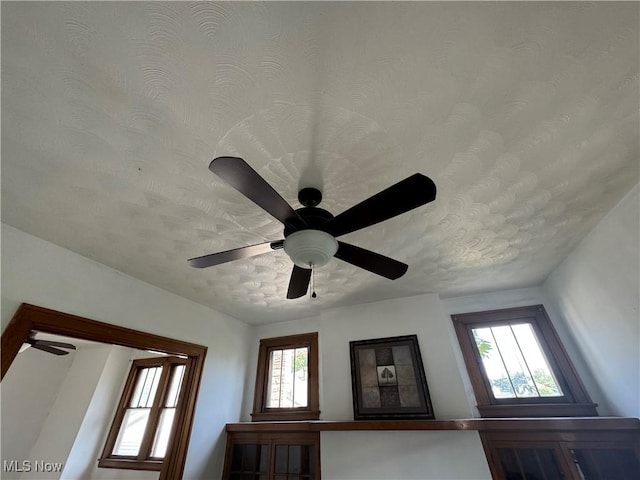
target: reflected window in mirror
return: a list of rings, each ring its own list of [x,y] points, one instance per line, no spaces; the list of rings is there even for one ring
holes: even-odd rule
[[[133,361],[99,464],[100,467],[160,470],[169,440],[185,370],[186,358],[172,356],[137,359]]]

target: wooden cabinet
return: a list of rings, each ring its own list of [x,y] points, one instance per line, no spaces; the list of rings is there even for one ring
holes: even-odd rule
[[[223,480],[320,480],[320,441],[319,432],[250,432],[234,433],[228,432]]]
[[[519,432],[480,432],[493,478],[497,480],[532,480],[536,479],[559,480],[565,479],[580,480],[631,480],[640,478],[640,437],[637,432],[597,431],[599,432],[553,431],[523,431]]]
[[[636,418],[593,417],[573,418],[529,418],[434,420],[338,421],[254,422],[226,424],[227,444],[223,480],[320,480],[320,432],[379,431],[393,431],[400,435],[405,431],[479,431],[493,480],[640,480],[640,420]]]
[[[586,480],[604,480],[612,478],[620,480],[632,480],[640,478],[640,465],[637,452],[629,446],[618,444],[614,444],[607,446],[594,442],[594,445],[581,445],[574,448],[570,445],[569,446],[572,459],[582,478]]]
[[[494,447],[494,455],[498,465],[492,468],[492,475],[494,479],[500,478],[509,479],[547,479],[551,480],[556,479],[569,478],[569,472],[563,468],[563,463],[557,460],[561,457],[561,452],[551,446],[543,444],[537,445],[531,444],[526,446],[503,445]]]

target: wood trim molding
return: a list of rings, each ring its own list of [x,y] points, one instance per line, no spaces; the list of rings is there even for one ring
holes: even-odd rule
[[[160,415],[168,384],[175,366],[182,365],[186,366],[187,359],[173,356],[164,356],[138,359],[132,362],[124,388],[101,455],[98,461],[98,467],[143,470],[161,470],[164,461],[151,457],[151,453]],[[129,458],[111,455],[125,415],[132,396],[139,373],[139,368],[164,367],[156,390],[161,393],[155,396],[142,443],[137,458]]]
[[[288,420],[317,420],[320,414],[319,405],[319,377],[318,354],[318,332],[311,332],[302,334],[262,339],[260,340],[255,385],[253,411],[251,415],[253,421]],[[304,408],[266,408],[268,393],[267,389],[270,352],[275,349],[291,349],[301,347],[308,347],[308,406]]]
[[[207,347],[93,320],[78,316],[24,303],[18,309],[1,335],[1,379],[4,377],[22,345],[32,331],[61,335],[86,340],[138,349],[148,349],[175,355],[187,355],[187,360],[182,389],[176,410],[176,415],[172,430],[171,437],[161,469],[159,480],[172,480],[181,478],[183,474],[195,410],[196,403]]]
[[[270,411],[263,413],[253,413],[251,414],[253,422],[272,421],[286,421],[290,420],[294,421],[313,420],[317,420],[320,414],[320,410],[298,409],[285,409],[282,411]]]
[[[523,430],[536,431],[602,431],[606,430],[627,431],[640,433],[640,419],[629,417],[568,417],[564,418],[480,419],[425,420],[346,421],[310,421],[270,422],[253,422],[231,423],[226,425],[226,431],[231,433],[238,432],[297,432],[320,431],[361,431],[446,430],[501,431],[519,431]]]
[[[592,403],[549,403],[545,404],[524,403],[515,405],[476,405],[482,417],[489,418],[498,418],[519,417],[524,416],[523,413],[531,417],[561,417],[574,416],[578,417],[597,416],[596,408],[598,404]]]
[[[478,410],[483,417],[508,417],[597,416],[596,404],[592,402],[551,321],[542,304],[529,306],[451,315],[467,371],[476,398]],[[556,397],[542,397],[498,399],[494,397],[480,354],[473,340],[472,329],[485,326],[508,325],[514,322],[525,322],[530,324],[538,337],[540,346],[556,379],[564,395]]]

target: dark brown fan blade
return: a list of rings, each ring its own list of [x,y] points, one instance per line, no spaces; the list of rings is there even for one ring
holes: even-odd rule
[[[405,274],[408,268],[408,265],[393,259],[365,249],[339,241],[339,247],[334,257],[389,279],[394,280]]]
[[[54,347],[66,348],[67,349],[76,350],[76,348],[73,344],[61,342],[45,340],[35,339],[33,344],[32,345],[36,345]]]
[[[193,258],[188,260],[188,262],[192,267],[199,268],[203,268],[221,264],[231,261],[250,257],[266,253],[275,250],[283,248],[284,243],[283,239],[278,241],[269,242],[243,247],[226,251]]]
[[[211,171],[282,223],[286,225],[291,225],[297,229],[307,227],[306,223],[300,216],[260,175],[241,158],[235,157],[218,157],[211,161],[209,167]]]
[[[436,186],[431,179],[421,174],[416,173],[345,211],[322,225],[321,229],[335,237],[343,235],[381,222],[411,210],[434,200],[436,195]]]
[[[295,299],[304,296],[307,292],[311,277],[312,269],[305,269],[294,265],[287,293],[287,299]]]
[[[61,356],[66,355],[70,352],[47,346],[36,342],[32,344],[32,348],[47,352],[53,354]]]

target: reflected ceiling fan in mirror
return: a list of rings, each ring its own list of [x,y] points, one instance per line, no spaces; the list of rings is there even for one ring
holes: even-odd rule
[[[38,339],[35,338],[35,333],[32,333],[25,341],[25,342],[20,350],[22,352],[31,347],[32,348],[56,355],[60,356],[69,354],[69,350],[76,350],[75,346],[69,343],[48,340]]]
[[[304,296],[308,289],[313,269],[325,265],[333,257],[389,279],[394,280],[404,275],[408,268],[407,264],[365,249],[335,239],[340,236],[374,225],[419,207],[434,200],[436,195],[436,186],[430,178],[418,173],[414,174],[352,207],[336,216],[318,206],[322,199],[321,192],[314,188],[304,188],[298,193],[298,198],[303,207],[295,210],[250,166],[242,158],[222,156],[214,159],[209,166],[210,170],[284,225],[284,239],[262,243],[198,257],[188,260],[190,265],[197,268],[204,268],[265,253],[283,248],[294,264],[287,294],[288,300]]]

